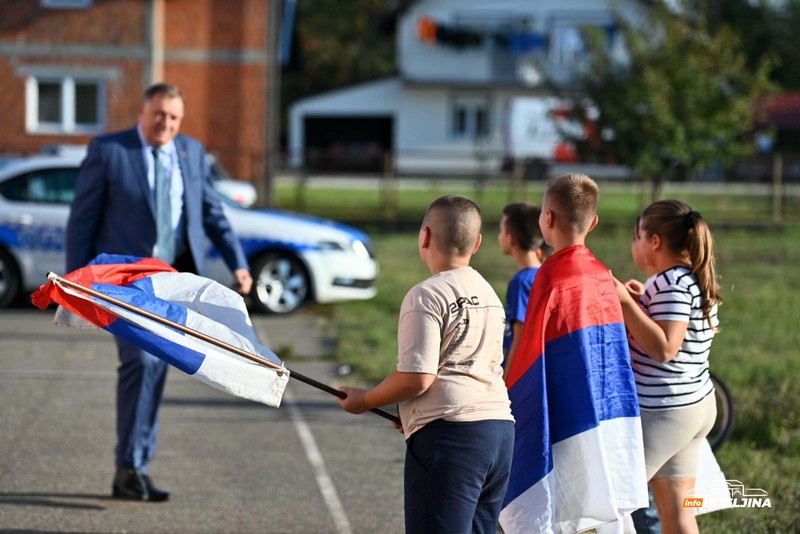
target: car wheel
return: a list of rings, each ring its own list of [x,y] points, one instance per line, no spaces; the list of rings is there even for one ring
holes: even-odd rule
[[[260,256],[254,263],[253,273],[254,277],[254,284],[251,294],[255,307],[260,311],[277,314],[287,314],[295,311],[301,307],[310,293],[310,282],[308,274],[303,264],[294,256],[288,253],[276,252]]]
[[[12,303],[16,297],[19,291],[21,283],[19,271],[16,263],[13,258],[7,251],[0,249],[0,307],[5,307]]]

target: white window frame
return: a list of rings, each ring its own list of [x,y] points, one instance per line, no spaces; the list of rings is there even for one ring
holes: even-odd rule
[[[479,138],[489,138],[492,129],[491,126],[490,103],[488,97],[477,95],[453,95],[450,104],[450,117],[451,125],[450,130],[452,138],[459,139],[474,140]],[[459,109],[463,109],[465,114],[465,122],[463,130],[458,130],[458,126],[456,117]],[[485,124],[485,132],[478,132],[478,117],[479,111],[483,111]]]
[[[28,76],[26,82],[26,132],[33,134],[56,134],[81,135],[98,133],[104,131],[105,117],[105,80],[91,77],[78,77],[41,74]],[[39,100],[39,83],[52,83],[59,84],[61,89],[61,116],[59,122],[48,122],[40,121],[38,116]],[[92,124],[77,124],[76,119],[76,84],[94,84],[97,88],[96,112],[97,122]]]

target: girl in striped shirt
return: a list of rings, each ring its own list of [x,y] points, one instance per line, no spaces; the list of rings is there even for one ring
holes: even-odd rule
[[[698,447],[712,428],[716,414],[714,391],[709,374],[708,358],[713,338],[718,326],[717,307],[721,300],[715,271],[712,235],[701,215],[676,199],[654,202],[644,210],[637,220],[631,249],[634,263],[649,276],[645,284],[634,280],[617,284],[630,343],[632,364],[640,402],[647,475],[664,532],[698,532],[693,509],[682,507],[684,497],[694,487],[697,468]]]

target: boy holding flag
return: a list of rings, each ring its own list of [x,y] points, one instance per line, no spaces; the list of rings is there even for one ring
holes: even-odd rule
[[[419,235],[419,256],[433,275],[412,288],[402,303],[398,327],[398,369],[369,391],[341,387],[348,397],[338,401],[347,412],[360,413],[372,408],[397,403],[407,444],[404,477],[406,533],[439,532],[494,533],[508,478],[514,434],[507,392],[502,379],[504,308],[493,289],[480,274],[468,265],[481,243],[481,211],[473,201],[463,196],[449,195],[435,200],[427,210]]]

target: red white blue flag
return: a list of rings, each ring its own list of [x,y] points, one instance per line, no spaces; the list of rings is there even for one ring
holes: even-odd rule
[[[506,533],[539,532],[578,532],[619,520],[637,508],[647,507],[648,501],[639,409],[622,312],[613,280],[608,270],[586,247],[576,246],[559,251],[547,260],[537,273],[532,290],[521,340],[507,378],[515,424],[516,440],[509,484],[499,522]]]
[[[277,368],[265,367],[229,350],[170,327],[142,315],[52,280],[43,286],[32,296],[33,303],[42,309],[55,302],[89,322],[131,342],[188,374],[218,389],[237,396],[278,407],[289,377],[289,371],[272,351],[258,342],[242,297],[233,291],[212,280],[189,273],[180,273],[158,259],[101,254],[85,267],[68,274],[63,278],[130,305],[201,333],[209,337],[273,363]]]

